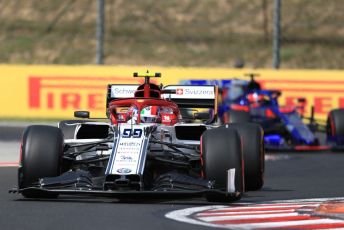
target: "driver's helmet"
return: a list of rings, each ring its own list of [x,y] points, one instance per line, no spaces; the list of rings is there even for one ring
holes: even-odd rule
[[[247,99],[250,103],[254,104],[259,103],[263,101],[264,101],[264,95],[256,93],[251,93],[247,95]]]
[[[153,123],[160,122],[160,110],[159,106],[147,106],[142,109],[140,113],[140,118],[142,123]]]

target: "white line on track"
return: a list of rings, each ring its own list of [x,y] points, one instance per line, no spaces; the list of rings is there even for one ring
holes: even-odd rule
[[[279,214],[269,214],[251,215],[232,216],[221,216],[203,217],[198,217],[200,220],[208,222],[224,220],[236,220],[249,219],[270,218],[285,217],[298,216],[298,213],[283,213]]]
[[[314,225],[333,224],[344,224],[343,220],[327,219],[319,219],[317,220],[308,220],[288,221],[281,222],[263,223],[243,224],[239,225],[241,226],[235,225],[224,225],[228,228],[239,229],[250,229],[265,228],[263,229],[270,228],[279,228],[283,227],[302,226],[307,227],[307,225]]]
[[[284,210],[276,210],[262,211],[247,211],[229,212],[205,212],[197,214],[197,216],[209,216],[226,215],[234,215],[251,214],[261,214],[278,213],[286,213],[295,211],[295,209],[286,209]]]
[[[255,206],[256,205],[251,206],[233,207],[229,207],[218,210],[221,211],[233,211],[248,210],[246,209],[253,210],[260,210],[275,209],[292,208],[298,208],[306,206],[313,206],[315,207],[319,205],[317,204],[295,204],[291,205],[279,204],[281,205],[277,205]],[[214,212],[216,212],[215,210]]]
[[[189,208],[170,212],[165,215],[168,218],[181,222],[211,227],[237,229],[248,229],[267,228],[265,229],[280,227],[291,228],[296,227],[317,228],[344,228],[344,220],[336,219],[332,219],[329,217],[322,217],[312,214],[315,208],[323,202],[328,201],[344,200],[343,196],[335,198],[321,198],[309,199],[287,200],[275,201],[263,203],[253,203],[249,204],[238,203],[226,206],[208,206]]]

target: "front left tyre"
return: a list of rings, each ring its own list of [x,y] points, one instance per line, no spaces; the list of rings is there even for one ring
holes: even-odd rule
[[[58,128],[52,126],[34,125],[26,128],[23,133],[21,146],[20,165],[18,171],[18,188],[21,189],[37,185],[40,178],[47,177],[55,177],[60,175],[61,171],[61,164],[64,144],[62,131]],[[31,190],[26,190],[22,191],[22,196],[29,198],[54,197],[57,195],[50,195],[29,191]]]
[[[237,131],[241,139],[243,155],[244,163],[245,185],[245,189],[248,191],[257,190],[261,189],[264,183],[265,160],[264,139],[264,133],[262,128],[258,124],[252,123],[231,123],[222,126],[221,128],[233,129]]]
[[[217,128],[205,131],[201,137],[201,157],[203,169],[203,176],[204,178],[215,182],[214,186],[217,189],[238,194],[242,194],[244,191],[243,159],[240,137],[237,131],[233,129],[221,129]],[[232,198],[228,197],[221,197],[214,194],[208,194],[206,198],[211,202],[224,202],[231,201]],[[228,175],[232,175],[234,178],[228,178]],[[228,191],[229,187],[232,191]]]

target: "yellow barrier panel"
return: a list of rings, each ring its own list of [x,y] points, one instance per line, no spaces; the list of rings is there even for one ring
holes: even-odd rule
[[[148,69],[152,72],[162,72],[162,78],[153,80],[166,84],[175,84],[182,80],[191,79],[222,79],[241,78],[246,73],[252,72],[261,74],[257,79],[265,89],[278,89],[283,91],[280,100],[280,104],[287,104],[291,105],[296,103],[297,98],[304,97],[307,101],[307,111],[309,115],[311,105],[314,105],[317,118],[324,119],[331,108],[344,107],[344,71],[308,70],[275,70],[257,69],[253,70],[243,69],[209,68],[190,68],[170,67],[116,66],[49,66],[0,65],[0,90],[1,94],[0,101],[2,107],[0,111],[0,118],[17,118],[21,119],[30,118],[62,118],[72,118],[74,110],[90,110],[93,117],[105,117],[105,107],[107,84],[112,83],[140,83],[142,79],[132,77],[133,72],[145,71]]]

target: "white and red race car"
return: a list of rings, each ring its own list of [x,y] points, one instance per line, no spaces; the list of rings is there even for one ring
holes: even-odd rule
[[[10,191],[20,193],[26,198],[56,197],[60,195],[80,195],[119,198],[175,198],[204,197],[210,201],[230,201],[239,199],[245,190],[257,190],[263,186],[264,164],[263,132],[259,125],[248,123],[237,123],[221,125],[217,122],[217,87],[212,85],[204,86],[174,85],[162,87],[150,82],[150,77],[160,77],[159,73],[153,74],[147,73],[141,74],[134,73],[134,77],[144,77],[145,81],[142,85],[124,85],[112,84],[108,85],[107,104],[108,121],[104,122],[89,118],[89,111],[75,111],[75,116],[83,120],[67,120],[59,122],[58,127],[37,125],[30,126],[23,132],[20,165],[18,171],[18,187]]]

